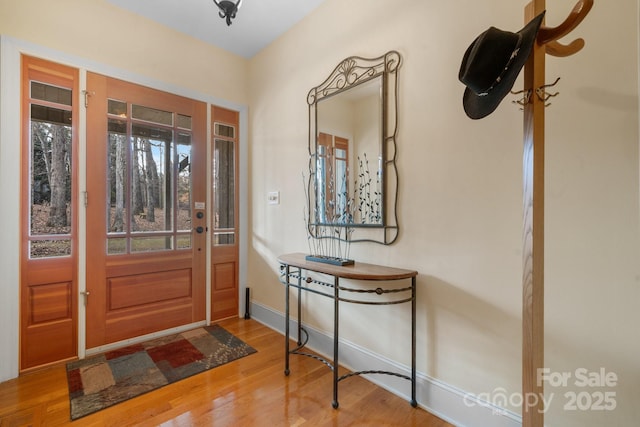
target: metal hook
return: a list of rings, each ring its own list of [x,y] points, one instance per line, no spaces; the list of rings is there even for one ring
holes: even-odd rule
[[[93,91],[83,90],[82,93],[84,96],[84,100],[85,108],[88,108],[88,102],[89,104],[88,98],[95,95],[95,91]]]
[[[546,92],[546,89],[552,87],[556,85],[560,79],[559,76],[553,83],[540,86],[535,91],[537,96],[539,100],[543,102],[546,108],[552,104],[546,102],[551,98],[557,96],[560,92],[550,93]]]
[[[532,95],[532,89],[528,89],[524,90],[521,90],[516,92],[514,91],[510,91],[511,94],[516,95],[522,94],[522,96],[518,99],[512,101],[512,102],[521,106],[520,110],[524,110],[524,108],[523,108],[526,104],[530,103],[531,93]]]

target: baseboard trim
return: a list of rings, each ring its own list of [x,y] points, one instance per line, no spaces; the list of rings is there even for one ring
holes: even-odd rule
[[[522,423],[521,417],[517,414],[480,399],[473,395],[422,373],[416,372],[416,399],[419,406],[452,424],[461,427],[520,427]],[[340,364],[349,370],[362,369],[380,370],[397,372],[410,376],[410,368],[380,355],[349,341],[340,339]],[[284,314],[256,302],[251,302],[251,318],[284,335],[285,318]],[[388,375],[362,375],[368,380],[408,401],[410,397],[410,383],[403,379]],[[327,333],[305,325],[305,329],[309,335],[308,348],[326,357],[333,354],[333,337]],[[290,329],[294,334],[297,329],[297,322],[290,319]]]

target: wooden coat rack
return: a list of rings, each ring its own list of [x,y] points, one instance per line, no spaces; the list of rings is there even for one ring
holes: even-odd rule
[[[523,251],[523,307],[522,382],[523,400],[522,411],[523,427],[542,427],[544,423],[543,403],[540,397],[543,392],[543,383],[538,381],[538,371],[544,367],[544,156],[545,107],[549,97],[556,94],[546,94],[546,88],[553,86],[546,84],[545,69],[545,54],[561,57],[569,56],[584,48],[584,39],[577,39],[566,45],[556,41],[568,34],[580,24],[593,6],[593,0],[580,0],[575,6],[563,23],[554,28],[546,27],[543,22],[529,58],[524,68],[524,100],[519,102],[524,108],[524,140],[523,163],[524,206]],[[525,8],[525,24],[546,10],[545,0],[532,0]]]

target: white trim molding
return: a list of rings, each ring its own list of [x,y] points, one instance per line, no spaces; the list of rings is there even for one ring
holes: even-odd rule
[[[2,274],[0,285],[0,299],[3,303],[0,313],[0,382],[17,377],[19,369],[19,269],[20,261],[18,248],[20,243],[20,226],[19,209],[15,208],[20,205],[20,187],[16,178],[20,175],[20,90],[21,86],[20,63],[20,53],[13,40],[6,36],[0,35],[0,192],[3,202],[0,206],[0,241],[4,242],[0,250],[0,270]]]

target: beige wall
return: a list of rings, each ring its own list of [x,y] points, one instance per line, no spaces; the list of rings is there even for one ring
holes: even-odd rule
[[[250,61],[251,128],[249,285],[254,289],[254,301],[283,312],[283,290],[277,279],[278,254],[308,250],[303,219],[304,195],[301,175],[307,172],[307,91],[322,82],[342,58],[353,55],[374,57],[393,49],[400,51],[404,62],[400,71],[400,115],[398,146],[400,237],[395,245],[355,244],[350,251],[355,260],[418,269],[418,371],[465,391],[477,394],[504,388],[509,393],[520,393],[521,323],[522,114],[509,95],[495,113],[479,122],[466,119],[461,104],[463,85],[456,79],[462,55],[472,40],[491,25],[517,31],[521,26],[525,2],[489,1],[432,2],[421,0],[401,0],[388,7],[388,2],[367,0],[328,0],[311,16]],[[586,49],[572,57],[547,59],[548,81],[560,75],[559,94],[547,110],[546,287],[546,367],[555,372],[607,369],[619,375],[616,388],[549,387],[545,391],[553,400],[546,418],[548,426],[631,425],[640,418],[635,402],[640,396],[640,341],[636,330],[640,317],[635,306],[640,299],[638,204],[638,2],[625,0],[612,5],[599,1],[583,24],[565,42],[582,35],[587,41]],[[406,326],[406,314],[388,307],[373,315],[370,310],[349,307],[342,310],[343,338],[401,363],[408,364],[408,340],[395,331]],[[616,411],[565,411],[565,392],[615,391]],[[331,306],[316,302],[304,316],[321,330],[331,331]],[[550,1],[547,22],[557,26],[574,6],[573,0]],[[281,205],[267,205],[266,194],[280,190]]]
[[[307,90],[321,83],[340,60],[352,55],[373,57],[393,49],[400,51],[404,62],[400,71],[400,115],[398,145],[400,239],[393,245],[356,244],[350,254],[358,261],[418,269],[418,371],[465,392],[480,394],[503,388],[512,394],[520,391],[521,229],[522,113],[507,98],[494,114],[478,122],[467,119],[461,108],[462,87],[456,77],[464,49],[489,25],[517,31],[525,2],[460,0],[453,2],[397,0],[392,8],[383,0],[327,0],[317,11],[249,62],[110,5],[104,0],[0,0],[0,33],[64,55],[65,59],[77,57],[134,75],[250,107],[249,197],[248,278],[255,303],[283,312],[283,292],[277,278],[279,253],[308,250],[303,217],[304,198],[302,174],[307,172]],[[640,315],[635,306],[640,299],[638,165],[638,2],[619,0],[615,6],[600,1],[574,35],[585,37],[588,47],[573,57],[547,59],[549,81],[560,75],[559,94],[547,111],[546,288],[546,366],[553,372],[606,369],[619,375],[618,385],[610,389],[546,387],[547,395],[554,395],[546,420],[549,426],[628,426],[640,419],[636,403],[640,397],[640,342],[637,331]],[[406,327],[407,313],[390,306],[374,313],[362,307],[343,311],[344,338],[399,363],[408,364],[408,340],[394,331]],[[2,129],[0,188],[4,203],[0,209],[3,243],[1,266],[6,280],[1,281],[2,311],[10,309],[17,271],[14,252],[17,211],[11,204],[18,196],[7,170],[15,141],[3,138],[16,133]],[[616,391],[616,411],[563,411],[566,391]],[[330,331],[330,306],[321,302],[305,315],[317,328]],[[549,2],[548,23],[556,26],[573,6],[573,0]],[[2,343],[14,341],[17,327],[2,319]],[[267,191],[280,190],[280,205],[267,205]],[[1,360],[14,360],[15,355],[2,345]]]
[[[0,33],[102,64],[132,73],[241,104],[246,104],[246,60],[120,8],[104,0],[67,0],[57,1],[35,0],[0,0]]]

